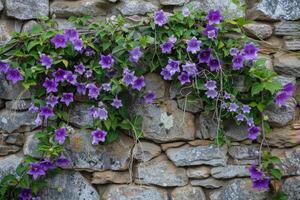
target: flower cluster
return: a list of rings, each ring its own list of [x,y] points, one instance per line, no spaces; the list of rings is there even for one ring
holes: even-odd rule
[[[257,169],[256,165],[251,165],[251,167],[249,169],[250,177],[252,181],[253,185],[253,188],[259,190],[268,189],[269,187],[270,182],[270,178],[265,175],[264,172],[259,169]]]
[[[288,83],[283,86],[282,90],[276,93],[275,102],[278,106],[281,106],[285,104],[288,99],[292,97],[295,91],[295,85],[292,83]]]
[[[11,82],[14,86],[17,82],[24,80],[24,78],[21,73],[19,69],[18,68],[14,68],[10,67],[11,66],[7,63],[3,61],[0,61],[0,73],[6,74],[5,75],[7,80]]]

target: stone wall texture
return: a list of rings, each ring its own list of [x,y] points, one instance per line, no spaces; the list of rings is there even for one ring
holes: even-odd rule
[[[155,74],[148,74],[145,81],[158,92],[161,103],[145,107],[135,107],[136,112],[144,117],[143,128],[146,136],[137,144],[128,136],[122,135],[119,140],[108,146],[94,146],[90,144],[86,134],[79,131],[71,137],[71,143],[66,148],[66,152],[72,161],[72,166],[61,174],[48,180],[50,186],[41,191],[42,199],[49,200],[204,200],[252,200],[269,199],[269,194],[252,190],[248,170],[250,163],[258,163],[259,147],[248,140],[244,130],[238,129],[230,122],[226,134],[233,142],[228,146],[218,147],[214,143],[216,123],[211,116],[201,113],[202,107],[201,101],[189,103],[170,85]],[[284,171],[283,188],[290,200],[300,200],[300,122],[299,117],[300,95],[300,59],[296,53],[300,48],[300,0],[243,0],[247,7],[246,12],[241,11],[229,0],[37,0],[0,0],[0,44],[7,42],[12,32],[28,31],[33,24],[37,23],[37,17],[41,15],[56,16],[60,29],[72,26],[66,19],[71,16],[91,15],[96,19],[122,14],[136,20],[144,14],[161,9],[169,12],[190,4],[196,9],[221,9],[227,17],[244,16],[255,21],[243,27],[247,34],[260,42],[260,56],[267,60],[268,67],[273,69],[280,75],[279,80],[284,83],[293,81],[297,86],[296,94],[285,107],[270,106],[266,112],[273,129],[268,136],[272,152],[285,162],[278,165]],[[21,85],[9,86],[4,77],[0,75],[0,178],[15,169],[24,155],[41,156],[34,152],[37,142],[33,136],[35,128],[33,123],[35,116],[27,111],[30,100],[30,92],[24,90]],[[73,124],[88,123],[91,119],[86,115],[84,106],[79,104],[71,117]]]

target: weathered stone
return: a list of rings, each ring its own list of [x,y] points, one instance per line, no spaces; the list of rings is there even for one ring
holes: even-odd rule
[[[144,162],[148,161],[157,156],[161,153],[161,147],[153,143],[147,142],[139,142],[141,143],[137,143],[134,147],[133,150],[132,154],[133,153],[134,158],[140,161]]]
[[[169,89],[170,97],[171,99],[175,99],[176,97],[180,98],[184,98],[185,97],[192,92],[192,87],[187,87],[189,86],[184,87],[180,87],[180,86],[175,84],[171,84]]]
[[[5,176],[9,174],[14,174],[17,167],[22,161],[22,157],[14,154],[3,158],[0,158],[0,179],[1,179]]]
[[[35,123],[34,122],[35,118],[35,114],[31,113],[27,111],[23,112],[18,112],[12,111],[5,109],[4,109],[0,111],[0,130],[7,131],[5,132],[11,133],[16,130],[24,126],[27,126],[33,128],[35,127]]]
[[[168,196],[167,191],[155,187],[149,186],[126,185],[109,185],[108,187],[103,194],[101,199],[104,200],[144,200],[148,199],[155,200],[168,200]]]
[[[20,147],[13,145],[6,145],[0,144],[0,156],[3,156],[18,152],[20,149]]]
[[[283,106],[279,107],[278,105],[274,104],[267,106],[264,112],[265,115],[268,116],[268,121],[271,125],[273,127],[281,127],[285,126],[291,122],[295,117],[296,113],[296,106],[297,104],[295,99],[293,98],[288,99],[286,102]]]
[[[297,55],[290,53],[276,53],[274,57],[274,70],[280,74],[283,74],[292,76],[296,77],[300,77],[300,59]]]
[[[204,194],[203,190],[199,187],[194,187],[187,185],[189,186],[179,187],[175,188],[172,192],[171,195],[171,200],[206,200],[205,194]]]
[[[30,94],[31,95],[29,91],[24,88],[20,82],[16,83],[18,84],[13,85],[6,80],[5,76],[1,73],[0,74],[0,98],[3,99],[9,100],[20,99],[29,99],[31,98]],[[0,34],[1,32],[1,22],[0,24]]]
[[[56,1],[51,4],[50,9],[51,14],[55,14],[58,17],[62,17],[62,18],[66,17],[75,16],[83,16],[90,15],[88,16],[106,15],[106,6],[107,2],[103,0],[86,0],[72,1],[63,0],[59,1]]]
[[[167,186],[183,186],[187,184],[188,182],[188,178],[186,175],[186,170],[183,168],[177,168],[173,163],[169,161],[167,157],[163,155],[160,156],[150,161],[139,164],[136,166],[135,175],[135,182],[141,184],[152,184],[166,187]]]
[[[20,133],[12,133],[10,134],[3,134],[4,139],[5,143],[9,144],[13,144],[18,146],[22,146],[24,142],[24,134]]]
[[[124,15],[143,15],[150,12],[153,12],[159,9],[160,8],[159,3],[157,0],[151,1],[152,2],[141,0],[123,0],[117,7],[118,10]]]
[[[171,5],[178,6],[182,5],[188,1],[184,0],[160,0],[160,3],[163,5]]]
[[[214,166],[225,166],[227,162],[228,157],[226,156],[227,152],[227,147],[219,147],[215,145],[200,146],[196,146],[196,147],[188,145],[184,145],[184,146],[176,148],[171,148],[166,151],[167,155],[172,162],[177,166],[185,166],[202,165],[202,164]]]
[[[290,1],[283,0],[279,0],[275,1],[271,0],[263,0],[254,7],[248,11],[248,16],[250,19],[263,20],[295,20],[300,19],[300,2],[297,0],[288,0]]]
[[[195,140],[191,141],[188,141],[188,145],[189,144],[192,146],[205,146],[209,145],[214,144],[214,141],[210,140]]]
[[[4,108],[5,106],[5,101],[1,99],[0,100],[0,109]]]
[[[39,141],[35,136],[35,134],[34,133],[30,133],[28,134],[27,134],[23,148],[23,151],[24,155],[29,155],[35,158],[40,158],[42,157],[41,153],[37,152]]]
[[[290,83],[296,84],[296,78],[291,76],[285,76],[279,75],[277,76],[276,76],[273,80],[277,81],[281,83],[283,85]]]
[[[93,125],[93,118],[90,114],[88,110],[90,106],[85,104],[77,103],[70,111],[70,115],[69,122],[73,125],[80,128],[80,127],[84,126]]]
[[[55,176],[48,179],[47,178],[48,185],[47,187],[42,189],[39,193],[43,200],[94,200],[98,200],[101,198],[100,197],[95,189],[90,184],[79,172],[72,171],[62,171],[64,172],[58,174]]]
[[[211,172],[210,168],[203,166],[201,166],[199,167],[188,168],[187,171],[187,176],[190,178],[202,179],[207,178],[209,177]]]
[[[250,23],[252,24],[247,24],[243,26],[249,35],[249,36],[253,36],[259,39],[264,39],[269,38],[272,34],[272,26],[268,25],[270,24],[258,23]]]
[[[282,21],[280,22],[275,24],[275,35],[284,36],[299,36],[300,32],[300,22],[298,21]]]
[[[257,190],[252,189],[252,184],[250,179],[234,179],[221,189],[217,191],[212,192],[210,195],[210,199],[213,200],[243,200],[247,199],[252,200],[263,200],[267,199],[268,195],[268,191],[264,190],[259,191]]]
[[[207,178],[209,179],[197,180],[191,180],[191,185],[195,186],[199,186],[210,189],[214,189],[222,187],[224,185],[224,181],[219,180],[212,178]]]
[[[161,144],[162,150],[164,151],[168,149],[169,148],[177,147],[181,146],[185,144],[185,142],[172,142],[174,143],[169,143]]]
[[[282,191],[287,195],[289,200],[296,200],[300,199],[300,177],[298,176],[299,177],[294,177],[288,178],[285,180],[283,185],[282,186]]]
[[[272,54],[276,53],[284,48],[284,43],[283,39],[278,37],[272,36],[270,38],[265,41],[266,40],[262,40],[258,41],[259,46],[260,50],[260,53],[265,54]]]
[[[294,51],[299,50],[300,50],[300,38],[298,37],[291,37],[288,36],[284,37],[284,43],[285,49]]]
[[[216,167],[211,169],[211,173],[212,177],[219,179],[225,179],[237,177],[245,177],[249,176],[249,171],[247,167],[246,166],[232,165],[228,165],[224,167]]]
[[[29,100],[14,100],[10,101],[6,101],[6,103],[5,104],[7,109],[17,111],[23,111],[28,110],[29,106],[30,108],[31,101]]]
[[[6,10],[7,17],[8,16],[13,17],[22,20],[26,20],[38,18],[40,16],[45,15],[43,16],[48,16],[49,10],[49,0],[25,0],[27,1],[19,0],[5,0]]]
[[[297,79],[296,82],[296,90],[294,94],[295,94],[295,98],[297,102],[298,105],[300,105],[300,79]]]
[[[157,105],[153,104],[148,105],[140,104],[134,106],[135,113],[143,117],[143,121],[142,128],[144,133],[144,137],[159,143],[166,142],[181,140],[190,140],[194,139],[195,129],[194,120],[194,116],[189,113],[185,113],[181,110],[177,108],[177,103],[174,101],[166,101],[161,104]]]
[[[2,11],[4,7],[3,3],[2,2],[1,0],[0,3],[0,11]]]
[[[257,146],[251,145],[253,146],[248,145],[245,145],[241,146],[231,146],[228,151],[229,154],[233,159],[238,160],[246,160],[257,159],[259,155],[259,147]]]
[[[233,141],[242,141],[248,138],[248,126],[245,124],[243,124],[237,125],[235,121],[229,120],[223,123],[224,125],[225,135],[231,139]]]
[[[22,31],[23,32],[31,33],[32,32],[32,28],[36,25],[38,24],[35,20],[31,20],[23,24]]]
[[[266,136],[269,145],[281,148],[288,147],[292,147],[297,145],[300,144],[300,130],[296,130],[290,129],[292,128],[288,126],[283,128],[278,128],[272,129],[272,131],[268,134]]]
[[[92,184],[105,184],[109,183],[124,184],[129,183],[131,182],[131,178],[129,172],[121,172],[109,171],[105,171],[103,172],[95,172],[93,173]]]
[[[153,73],[149,73],[145,75],[145,91],[154,91],[156,94],[157,99],[160,98],[164,97],[165,95],[166,90],[166,86],[164,80],[157,74]]]
[[[199,98],[195,99],[189,99],[188,97],[186,98],[182,98],[177,100],[178,106],[180,109],[186,112],[196,113],[200,112],[203,108],[203,103],[202,99]]]
[[[217,133],[217,122],[213,117],[213,115],[209,114],[201,113],[196,119],[196,138],[205,139],[209,139],[213,140],[216,137]]]

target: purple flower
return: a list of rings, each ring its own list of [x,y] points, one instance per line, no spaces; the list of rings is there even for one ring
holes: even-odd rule
[[[58,97],[54,96],[55,95],[50,95],[49,97],[48,95],[47,101],[47,105],[51,106],[53,108],[58,102]]]
[[[231,95],[227,92],[225,90],[224,95],[224,99],[225,99],[227,100],[231,98]]]
[[[40,60],[39,61],[41,64],[42,65],[46,67],[46,69],[50,69],[53,61],[53,59],[45,54],[41,54],[40,56]]]
[[[66,71],[60,68],[59,69],[52,73],[53,78],[54,76],[55,82],[59,82],[63,81],[66,74]]]
[[[118,108],[122,107],[122,101],[116,97],[112,100],[114,101],[111,103],[112,106],[118,109]]]
[[[212,49],[210,48],[204,50],[203,51],[202,49],[198,55],[198,59],[200,63],[207,63],[209,62],[211,58],[211,55]]]
[[[237,115],[236,116],[236,120],[239,121],[244,121],[245,118],[246,120],[246,116],[243,114],[239,114]]]
[[[165,42],[160,45],[161,51],[164,53],[170,54],[174,45],[174,43],[169,41],[169,40]]]
[[[64,32],[64,34],[66,38],[67,39],[71,41],[73,41],[79,38],[79,34],[78,34],[77,30],[73,29],[65,29]]]
[[[83,75],[85,71],[85,66],[81,63],[79,64],[74,66],[75,70],[75,72],[76,72],[81,75]]]
[[[70,163],[70,161],[66,158],[65,157],[62,153],[59,158],[56,160],[55,165],[62,168],[68,166]]]
[[[160,74],[162,77],[163,75],[163,79],[166,80],[172,80],[172,74],[170,70],[170,68],[169,70],[166,66],[165,68],[163,68]]]
[[[129,52],[130,56],[129,61],[136,63],[137,63],[142,55],[142,53],[140,49],[140,47],[137,47],[133,49]]]
[[[100,120],[107,120],[108,116],[108,113],[106,109],[104,108],[99,108],[97,112],[98,112],[98,116]]]
[[[102,69],[107,69],[112,68],[110,67],[114,64],[114,60],[111,54],[107,54],[109,55],[101,55],[101,59],[99,63],[101,65]]]
[[[91,70],[87,70],[85,73],[85,77],[88,78],[92,77],[93,71]]]
[[[22,200],[31,200],[32,198],[32,190],[28,188],[23,188],[21,191],[21,192],[18,197]]]
[[[239,70],[243,68],[244,66],[243,67],[244,62],[244,58],[241,54],[237,54],[236,57],[235,55],[232,61],[233,65],[231,66],[233,66],[233,70]]]
[[[89,85],[88,83],[86,87],[89,91],[89,97],[93,99],[97,99],[97,96],[98,98],[100,92],[100,88],[99,88],[94,84],[96,83],[89,83]]]
[[[182,10],[182,14],[184,17],[188,17],[190,14],[190,10],[186,7],[185,6]]]
[[[81,83],[77,83],[76,85],[77,91],[77,93],[81,95],[85,95],[86,93],[86,88],[85,84]]]
[[[292,83],[288,83],[284,85],[282,90],[288,94],[290,96],[292,96],[295,90],[296,89],[294,84]]]
[[[195,54],[199,51],[200,51],[201,41],[198,41],[196,37],[193,37],[193,38],[187,41],[187,52],[192,52],[190,53]]]
[[[22,80],[24,80],[24,79],[18,68],[8,68],[6,72],[6,79],[12,82],[13,85]]]
[[[211,25],[215,24],[219,24],[222,19],[222,16],[220,11],[218,10],[210,10],[208,14],[205,19],[208,20],[208,24]]]
[[[43,168],[40,164],[31,163],[30,165],[29,172],[28,170],[27,174],[32,175],[33,179],[35,180],[39,177],[46,174],[45,173],[45,172]]]
[[[253,118],[248,118],[247,121],[247,125],[251,127],[255,125],[254,122]]]
[[[180,61],[176,61],[169,58],[168,63],[166,67],[170,72],[171,74],[175,74],[176,72],[180,72]]]
[[[0,73],[6,73],[9,68],[9,64],[5,62],[0,60]]]
[[[35,120],[35,125],[38,126],[42,125],[42,120],[40,114],[38,114]]]
[[[154,99],[156,99],[156,93],[152,91],[148,91],[144,96],[144,98],[145,102],[149,104],[153,102]]]
[[[221,65],[219,60],[214,58],[211,58],[208,64],[210,69],[210,71],[215,72],[215,71],[219,71],[221,69]]]
[[[136,78],[134,74],[134,72],[132,72],[129,70],[127,69],[129,68],[125,68],[123,71],[123,80],[122,78],[123,83],[127,86],[133,84],[133,82],[134,82]]]
[[[45,172],[48,170],[50,170],[55,169],[55,165],[53,164],[49,158],[47,158],[43,160],[39,163]]]
[[[64,143],[67,136],[67,133],[66,128],[60,128],[56,130],[55,131],[55,135],[54,139],[61,145]]]
[[[191,83],[190,82],[189,76],[187,72],[183,71],[178,77],[179,82],[180,80],[181,85],[183,85],[187,83]]]
[[[58,86],[57,82],[48,78],[46,78],[43,84],[43,86],[46,90],[47,93],[56,92],[59,90],[57,88]]]
[[[275,99],[275,103],[279,106],[280,106],[284,105],[286,101],[290,98],[290,95],[286,94],[288,93],[284,91],[280,91],[276,93]]]
[[[161,11],[156,11],[154,14],[154,20],[155,24],[156,24],[161,27],[162,26],[168,22],[168,18],[167,17],[164,13],[163,10],[159,10]]]
[[[94,118],[98,118],[99,117],[98,113],[98,109],[94,106],[93,106],[89,108],[88,111],[90,115]]]
[[[70,103],[73,102],[73,93],[63,93],[62,96],[61,100],[59,101],[64,102],[68,107]]]
[[[112,87],[111,89],[111,83],[104,83],[103,82],[102,87],[103,90],[108,92],[111,91]]]
[[[258,50],[259,50],[253,43],[249,43],[245,45],[242,51],[243,54],[245,59],[249,60],[253,60],[256,59]]]
[[[40,113],[40,117],[44,117],[46,121],[49,117],[55,116],[54,115],[52,108],[51,108],[47,106],[43,106],[42,108],[41,106]]]
[[[268,189],[269,187],[270,179],[268,178],[265,178],[256,180],[251,181],[253,182],[253,188],[259,190]]]
[[[186,64],[182,66],[183,71],[187,72],[189,76],[196,76],[198,72],[198,70],[195,63],[187,62],[186,63]]]
[[[242,108],[242,112],[245,113],[250,113],[251,107],[248,105],[243,105]]]
[[[76,85],[77,83],[77,75],[74,74],[70,71],[65,71],[64,79],[69,83],[73,85]]]
[[[216,85],[216,81],[212,80],[208,80],[205,84],[206,85],[204,85],[207,90],[215,90],[217,86]]]
[[[263,177],[263,172],[262,172],[258,169],[257,168],[255,164],[252,164],[250,168],[249,167],[250,178],[253,179],[262,179]]]
[[[38,112],[39,110],[39,108],[32,103],[31,104],[29,108],[29,112],[34,113]]]
[[[94,145],[98,145],[100,141],[101,142],[104,142],[105,140],[105,138],[107,134],[107,132],[98,128],[98,129],[95,130],[97,131],[93,131],[92,134],[92,144]]]
[[[209,23],[203,31],[202,34],[207,36],[208,38],[212,39],[216,39],[218,35],[218,28],[212,25],[209,25]]]
[[[230,55],[235,56],[237,55],[239,51],[238,50],[237,48],[231,48],[230,51]]]
[[[95,56],[95,51],[91,48],[89,47],[88,46],[85,50],[84,54],[89,57],[93,56],[94,54]]]
[[[249,128],[248,131],[248,138],[252,140],[256,140],[258,136],[260,133],[260,127],[257,126],[253,126]]]
[[[207,90],[205,93],[205,95],[209,98],[214,99],[218,96],[218,92],[215,90]]]
[[[84,45],[82,40],[78,38],[79,39],[74,39],[76,40],[72,41],[73,46],[76,51],[81,51],[83,49],[83,45]]]
[[[229,107],[228,108],[229,111],[232,112],[236,112],[239,107],[236,103],[230,103]]]
[[[56,34],[51,40],[51,41],[55,46],[55,48],[65,48],[67,45],[67,39],[64,35],[60,34]]]

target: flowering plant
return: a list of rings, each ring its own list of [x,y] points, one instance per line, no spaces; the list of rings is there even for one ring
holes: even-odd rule
[[[68,142],[69,136],[73,132],[68,120],[70,109],[76,106],[76,101],[82,101],[89,104],[88,112],[93,118],[93,124],[82,128],[91,129],[91,143],[95,145],[108,144],[116,139],[119,131],[130,131],[134,137],[142,137],[141,116],[129,116],[128,94],[144,103],[152,103],[156,96],[154,91],[145,91],[144,73],[150,71],[158,73],[166,80],[180,88],[188,88],[191,92],[186,96],[187,100],[201,98],[205,105],[205,112],[213,113],[218,123],[216,143],[222,145],[227,142],[221,124],[224,119],[234,119],[238,125],[245,123],[248,127],[248,138],[254,142],[265,143],[265,135],[270,129],[263,112],[266,106],[274,102],[281,106],[293,93],[294,87],[291,83],[283,86],[273,78],[277,75],[265,67],[264,60],[257,59],[258,49],[252,40],[244,36],[241,27],[247,22],[242,18],[235,20],[225,19],[217,9],[206,12],[194,12],[185,7],[182,12],[178,11],[169,16],[161,10],[149,15],[137,24],[127,23],[122,16],[89,25],[87,29],[75,29],[57,30],[52,27],[52,21],[34,27],[31,35],[24,33],[16,34],[13,39],[0,50],[2,57],[0,64],[0,72],[5,74],[8,81],[16,85],[20,80],[26,89],[37,88],[30,111],[38,114],[35,123],[42,129],[36,135],[40,142],[38,149],[45,157],[39,161],[29,156],[17,169],[17,176],[9,175],[1,180],[0,197],[27,199],[37,199],[38,189],[46,184],[42,178],[49,173],[56,172],[68,165],[70,161],[63,155],[63,145]],[[279,170],[272,168],[278,159],[266,153],[259,167],[254,165],[249,169],[254,189],[269,189],[271,176],[280,179],[281,175]],[[242,87],[237,87],[236,80],[244,82]],[[232,32],[238,35],[232,38]]]

